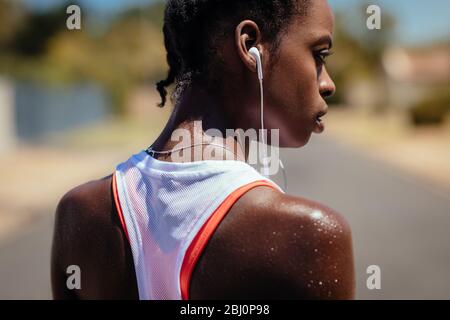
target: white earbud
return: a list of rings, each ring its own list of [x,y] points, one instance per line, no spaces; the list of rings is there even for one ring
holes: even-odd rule
[[[260,86],[261,110],[260,108],[261,114],[261,121],[262,139],[262,143],[265,145],[266,143],[264,137],[264,101],[263,78],[263,71],[261,55],[259,51],[256,47],[252,47],[249,51],[250,55],[252,55],[256,61],[257,67],[257,72]],[[271,158],[270,158],[264,153],[262,161],[263,169],[263,175],[268,176],[270,173],[269,166],[271,162]],[[283,173],[284,185],[284,191],[287,192],[287,178],[283,162],[279,158],[279,163]]]
[[[258,78],[259,80],[263,80],[263,71],[262,64],[261,55],[259,51],[256,47],[252,47],[249,51],[250,54],[255,58],[257,65]]]

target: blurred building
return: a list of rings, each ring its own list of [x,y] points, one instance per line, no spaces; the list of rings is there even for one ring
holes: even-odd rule
[[[390,47],[384,53],[382,61],[384,69],[388,77],[388,92],[390,100],[394,106],[407,107],[414,103],[436,88],[450,84],[450,45],[438,45],[429,47],[421,48],[409,49],[397,47]]]
[[[76,85],[64,86],[42,86],[35,83],[25,82],[15,82],[15,115],[16,131],[17,135],[21,140],[31,142],[41,142],[44,137],[49,134],[61,133],[71,129],[95,123],[104,119],[109,109],[107,97],[99,87],[92,84],[85,83]]]
[[[0,153],[4,153],[12,149],[20,142],[32,143],[39,142],[45,142],[45,138],[50,134],[63,133],[72,129],[102,121],[108,116],[110,108],[109,98],[101,88],[95,85],[86,83],[67,86],[54,86],[42,85],[34,82],[12,81],[0,78]]]

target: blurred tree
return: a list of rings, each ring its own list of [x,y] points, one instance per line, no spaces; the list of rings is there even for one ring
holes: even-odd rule
[[[0,0],[0,46],[3,50],[0,54],[0,73],[5,73],[15,78],[34,81],[44,84],[61,85],[79,82],[93,81],[105,88],[114,100],[113,108],[118,114],[123,112],[123,102],[132,87],[145,82],[153,82],[163,77],[167,71],[162,29],[165,2],[157,1],[145,7],[131,9],[120,13],[111,20],[107,20],[106,30],[99,34],[92,31],[88,23],[79,31],[69,31],[66,27],[66,8],[69,2],[64,2],[45,11],[28,11],[16,0]],[[84,10],[86,18],[96,19],[89,17],[89,10]]]
[[[49,70],[58,70],[58,75],[52,74],[53,78],[59,81],[69,81],[92,80],[100,84],[107,89],[113,99],[113,108],[116,113],[124,113],[123,103],[132,87],[145,82],[154,81],[164,76],[166,71],[165,52],[163,45],[162,24],[149,20],[149,16],[163,15],[164,7],[159,2],[147,8],[129,10],[112,20],[107,30],[99,36],[94,36],[84,32],[73,33],[69,31],[61,32],[49,42],[48,49],[45,60],[46,64],[50,66]]]
[[[17,32],[23,25],[26,17],[26,13],[25,9],[20,1],[14,0],[0,0],[0,52],[5,52],[11,50],[11,45],[15,36]]]
[[[362,80],[374,83],[374,87],[382,88],[386,86],[385,82],[386,78],[382,64],[382,56],[386,47],[391,40],[392,33],[395,22],[394,18],[387,12],[383,9],[382,16],[382,26],[381,30],[369,30],[366,26],[366,21],[367,17],[366,9],[369,5],[362,5],[357,12],[359,15],[352,16],[347,12],[345,14],[337,12],[336,17],[334,40],[334,50],[337,54],[329,60],[329,69],[337,88],[336,95],[332,97],[330,103],[341,104],[347,104],[346,98],[347,93],[353,90],[353,84]],[[377,97],[376,110],[382,110],[387,104],[384,97]],[[364,27],[354,28],[355,25]],[[351,16],[350,22],[348,16]]]
[[[47,11],[39,12],[29,12],[22,27],[16,32],[13,43],[13,49],[16,54],[24,56],[36,56],[44,54],[49,40],[59,32],[65,28],[67,16],[66,9],[70,2],[67,1]]]
[[[450,91],[447,89],[450,87],[450,83],[446,83],[442,88],[438,88],[429,92],[427,96],[420,100],[412,106],[409,110],[409,115],[412,122],[415,126],[432,125],[438,125],[444,123],[447,115],[450,111]]]

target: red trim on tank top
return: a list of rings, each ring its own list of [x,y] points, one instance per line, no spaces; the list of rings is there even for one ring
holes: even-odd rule
[[[123,213],[122,208],[118,194],[117,184],[116,173],[114,173],[112,177],[112,188],[114,199],[115,204],[120,222],[123,230],[129,243],[130,243],[130,239],[129,236],[124,217]]]
[[[259,186],[267,186],[279,190],[278,188],[271,183],[265,180],[259,180],[243,186],[242,186],[231,193],[219,206],[205,223],[194,238],[187,251],[183,260],[180,276],[180,281],[181,295],[183,300],[189,300],[189,292],[192,273],[199,258],[213,234],[230,209],[236,201],[248,191]]]

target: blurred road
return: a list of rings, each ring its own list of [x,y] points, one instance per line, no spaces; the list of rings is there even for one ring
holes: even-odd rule
[[[401,172],[398,168],[381,163],[354,149],[316,136],[311,143],[303,149],[284,153],[289,174],[290,186],[289,193],[299,195],[319,201],[342,213],[348,220],[352,228],[357,278],[357,299],[450,299],[450,231],[450,190],[444,191]],[[381,290],[369,291],[366,286],[366,268],[371,265],[378,265],[381,269]]]
[[[450,192],[441,190],[434,186],[426,184],[401,172],[397,169],[374,160],[358,151],[322,137],[315,137],[306,148],[299,150],[284,150],[282,156],[288,171],[289,193],[313,199],[329,206],[342,213],[349,221],[352,228],[356,263],[357,281],[357,299],[450,299],[450,277],[448,273],[450,269]],[[0,299],[50,298],[49,267],[49,255],[53,220],[49,217],[36,222],[33,227],[0,246]],[[370,291],[366,287],[366,268],[370,265],[378,265],[381,269],[381,290]]]
[[[0,299],[51,299],[50,274],[50,249],[53,225],[53,216],[46,218],[42,218],[32,226],[0,246]]]

